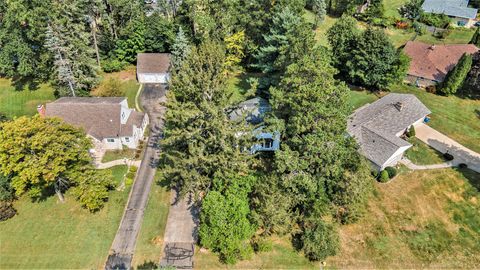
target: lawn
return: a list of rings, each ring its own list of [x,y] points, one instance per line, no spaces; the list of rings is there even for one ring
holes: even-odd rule
[[[429,32],[423,35],[415,37],[415,33],[412,31],[405,30],[393,28],[385,29],[385,33],[390,37],[390,39],[396,47],[403,46],[407,41],[412,40],[418,41],[430,44],[468,44],[470,41],[475,31],[471,30],[462,28],[456,28],[452,29],[450,34],[444,39],[439,39],[435,37]]]
[[[336,268],[386,268],[406,268],[417,269],[432,268],[436,269],[445,268],[455,269],[464,268],[476,268],[480,263],[480,218],[478,214],[480,210],[480,174],[468,170],[462,171],[451,169],[416,171],[397,176],[394,181],[387,184],[377,184],[376,191],[370,201],[366,216],[354,224],[340,227],[341,250],[337,255],[327,260],[327,265]]]
[[[421,165],[425,165],[438,164],[446,162],[446,161],[443,157],[442,153],[439,152],[429,146],[420,140],[416,138],[409,138],[408,140],[413,146],[406,151],[406,157],[411,160],[414,164]]]
[[[162,250],[163,238],[170,205],[170,193],[164,185],[160,185],[157,181],[152,186],[149,196],[148,204],[144,214],[144,217],[141,229],[138,237],[132,265],[137,266],[146,262],[151,262],[158,263],[162,254]],[[155,179],[158,180],[160,175],[158,170]]]
[[[432,111],[431,118],[429,125],[444,134],[455,140],[466,147],[476,152],[480,153],[480,122],[478,111],[480,107],[480,100],[476,100],[466,99],[455,96],[446,97],[429,93],[422,89],[402,84],[391,86],[391,92],[406,93],[414,94]],[[361,106],[372,101],[372,95],[367,92],[362,92],[352,91],[351,102],[357,106]],[[389,94],[384,92],[382,95]]]
[[[123,70],[119,72],[107,73],[100,73],[100,84],[110,78],[115,78],[121,81],[121,89],[125,96],[128,100],[128,104],[130,108],[135,108],[135,99],[137,92],[139,88],[139,85],[136,79],[136,67],[132,65]]]
[[[125,159],[130,159],[134,157],[136,149],[131,149],[125,148],[127,149],[119,150],[107,150],[104,155],[102,159],[102,163],[104,163],[112,161],[127,158]]]
[[[16,89],[16,87],[12,85],[12,81],[4,78],[0,78],[0,113],[3,113],[10,117],[13,117],[25,115],[33,115],[37,112],[36,107],[41,104],[55,99],[54,95],[54,91],[50,85],[46,84],[41,84],[34,90],[30,90],[26,87],[20,87],[20,89]]]
[[[398,11],[398,9],[406,3],[409,1],[405,0],[384,0],[383,2],[385,9],[385,17],[392,17],[399,18],[401,17]]]
[[[123,191],[114,191],[110,192],[109,200],[103,209],[93,214],[82,208],[72,197],[67,194],[65,203],[60,203],[54,195],[41,202],[32,202],[28,197],[21,197],[14,205],[18,212],[16,216],[9,220],[0,223],[0,269],[22,268],[27,269],[51,269],[56,268],[69,269],[101,269],[106,259],[115,234],[118,228],[128,196],[129,190],[128,188]],[[118,166],[109,169],[118,184],[126,171],[126,166]]]
[[[227,92],[231,95],[229,103],[232,105],[234,105],[246,100],[246,99],[251,98],[256,94],[254,93],[248,93],[248,91],[251,87],[251,82],[250,84],[249,79],[259,78],[259,75],[255,73],[238,72],[234,74],[231,74],[227,80],[226,84],[226,88]]]
[[[269,240],[273,243],[273,247],[271,251],[254,254],[249,260],[239,261],[236,265],[228,267],[220,262],[217,255],[214,254],[209,251],[204,251],[197,248],[195,252],[194,262],[195,264],[195,269],[319,269],[319,263],[312,263],[301,254],[294,250],[288,238],[281,238],[273,237]]]
[[[356,91],[356,90],[350,92],[350,98],[349,102],[352,108],[352,110],[355,110],[364,105],[375,101],[379,98],[374,94],[367,91]]]

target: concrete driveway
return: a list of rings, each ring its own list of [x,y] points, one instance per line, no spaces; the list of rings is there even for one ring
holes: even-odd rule
[[[443,134],[428,126],[422,123],[415,127],[416,137],[438,151],[442,153],[448,152],[454,156],[454,160],[451,162],[455,165],[462,163],[467,164],[469,168],[475,171],[480,173],[480,154],[473,151],[467,148]]]
[[[141,103],[144,109],[149,116],[150,120],[150,133],[145,152],[128,199],[124,214],[110,250],[105,269],[130,269],[138,234],[142,225],[144,211],[146,207],[151,186],[157,169],[160,149],[159,148],[159,142],[162,135],[164,108],[161,104],[162,98],[164,101],[166,90],[164,86],[156,85],[146,85],[144,88],[140,97]]]

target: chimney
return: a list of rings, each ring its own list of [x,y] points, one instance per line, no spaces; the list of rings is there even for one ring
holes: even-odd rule
[[[45,117],[46,115],[46,110],[44,105],[42,104],[40,105],[38,105],[37,108],[38,113],[40,116],[41,117]]]
[[[401,102],[396,102],[394,105],[394,106],[398,111],[402,111],[404,104]]]

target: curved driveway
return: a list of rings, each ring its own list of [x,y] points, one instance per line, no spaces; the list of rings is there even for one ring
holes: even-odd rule
[[[162,135],[164,108],[161,104],[161,100],[165,100],[165,94],[166,90],[164,86],[154,85],[145,85],[140,98],[142,106],[148,115],[150,120],[150,134],[145,152],[137,174],[136,179],[131,190],[124,214],[109,253],[109,255],[104,269],[127,269],[131,268],[131,263],[135,248],[137,237],[142,224],[144,211],[146,207],[150,190],[155,174],[157,168],[160,148],[158,144]]]

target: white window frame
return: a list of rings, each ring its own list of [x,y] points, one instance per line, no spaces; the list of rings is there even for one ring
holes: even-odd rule
[[[115,139],[113,138],[107,138],[107,142],[110,143],[116,142],[115,141]]]

